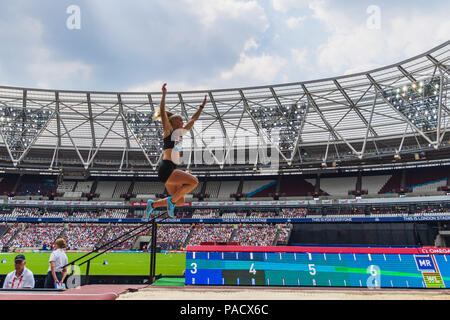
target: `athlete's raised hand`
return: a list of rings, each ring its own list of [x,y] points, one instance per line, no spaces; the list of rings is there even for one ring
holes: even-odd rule
[[[203,102],[201,106],[202,109],[206,104],[207,100],[207,95],[205,95]]]

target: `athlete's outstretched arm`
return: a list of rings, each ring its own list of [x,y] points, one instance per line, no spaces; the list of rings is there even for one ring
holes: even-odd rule
[[[171,125],[165,109],[165,100],[167,92],[166,85],[168,84],[166,83],[165,82],[162,88],[162,96],[160,106],[160,112],[162,124],[163,125],[164,135],[168,135],[172,131],[172,127]]]
[[[186,130],[190,130],[193,126],[195,122],[196,121],[197,121],[200,116],[201,113],[203,109],[206,104],[207,97],[206,94],[202,104],[195,114],[192,117],[187,123],[184,128]]]

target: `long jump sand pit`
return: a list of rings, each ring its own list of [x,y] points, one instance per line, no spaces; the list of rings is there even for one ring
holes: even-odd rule
[[[242,288],[224,287],[187,287],[153,287],[142,289],[136,292],[126,293],[119,296],[118,300],[450,300],[450,291],[442,290],[423,290],[367,289],[334,289],[320,288],[316,289],[308,288],[258,288],[246,287]]]

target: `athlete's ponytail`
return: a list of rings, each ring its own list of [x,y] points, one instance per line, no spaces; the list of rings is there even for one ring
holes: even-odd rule
[[[161,110],[159,109],[157,109],[153,117],[153,120],[156,121],[161,121]],[[166,111],[167,117],[169,118],[173,116],[174,114],[168,111]]]

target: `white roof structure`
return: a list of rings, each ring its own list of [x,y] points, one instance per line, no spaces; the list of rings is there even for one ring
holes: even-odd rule
[[[450,40],[425,53],[402,62],[374,70],[340,77],[295,83],[231,89],[176,92],[168,92],[166,99],[166,110],[182,115],[186,121],[196,112],[206,93],[208,100],[200,119],[184,139],[183,150],[190,155],[187,167],[194,167],[194,154],[200,152],[208,156],[207,165],[217,170],[226,165],[226,155],[233,159],[239,151],[246,150],[246,160],[240,164],[255,167],[263,165],[266,159],[255,150],[263,143],[276,152],[282,166],[304,166],[320,164],[362,161],[415,153],[431,150],[444,150],[448,148],[447,133],[450,117],[450,111],[447,104],[449,92]],[[160,102],[162,93],[94,92],[32,89],[0,86],[0,143],[2,167],[58,168],[62,167],[123,171],[137,169],[153,172],[161,159],[162,143],[162,123],[153,121],[152,117]]]

